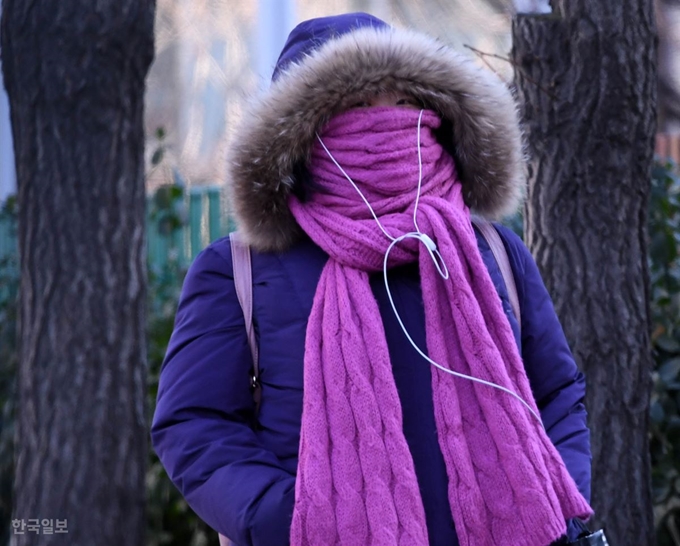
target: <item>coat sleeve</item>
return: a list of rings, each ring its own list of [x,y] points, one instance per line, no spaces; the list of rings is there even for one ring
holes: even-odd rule
[[[242,312],[236,295],[230,258],[209,247],[196,258],[187,274],[180,299],[174,328],[160,375],[157,402],[151,429],[153,447],[172,480],[195,512],[210,526],[240,546],[287,545],[294,500],[295,477],[283,469],[275,454],[263,447],[250,425],[254,417],[254,404],[249,385],[249,375],[252,365]]]
[[[568,470],[582,495],[590,503],[591,467],[590,435],[587,425],[587,414],[583,403],[585,395],[585,377],[578,369],[554,309],[553,304],[531,254],[519,237],[507,228],[499,227],[508,251],[516,281],[521,313],[522,355],[527,373],[547,434],[558,450]]]

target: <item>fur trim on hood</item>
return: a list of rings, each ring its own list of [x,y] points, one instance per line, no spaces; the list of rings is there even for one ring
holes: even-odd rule
[[[439,113],[450,128],[451,142],[445,143],[453,153],[467,205],[476,213],[493,220],[515,211],[522,195],[525,175],[521,133],[515,104],[508,87],[493,74],[477,66],[469,59],[430,37],[408,30],[368,27],[355,30],[328,41],[281,72],[266,93],[245,113],[230,155],[228,178],[232,205],[245,240],[259,251],[284,251],[299,238],[301,232],[286,203],[294,182],[294,170],[299,163],[307,161],[316,131],[336,113],[367,97],[389,90],[408,93]]]

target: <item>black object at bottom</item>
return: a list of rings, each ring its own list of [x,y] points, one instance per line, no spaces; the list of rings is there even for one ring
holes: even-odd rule
[[[568,545],[583,546],[609,546],[605,534],[603,530],[599,530],[594,533],[581,536],[575,541],[564,543]]]

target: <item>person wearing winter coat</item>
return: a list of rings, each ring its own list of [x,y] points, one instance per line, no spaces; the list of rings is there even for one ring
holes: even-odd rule
[[[360,545],[547,545],[575,538],[593,512],[589,506],[591,457],[584,399],[585,387],[535,263],[522,241],[508,229],[494,223],[507,252],[519,299],[520,316],[514,316],[503,276],[486,240],[471,224],[471,213],[494,220],[515,210],[523,191],[523,153],[516,107],[504,83],[441,43],[414,31],[395,29],[368,14],[356,13],[305,21],[292,31],[277,63],[271,87],[245,114],[231,152],[228,182],[240,231],[251,248],[254,321],[258,348],[261,403],[257,412],[250,383],[253,366],[242,310],[236,295],[229,237],[214,242],[198,256],[187,274],[161,375],[152,429],[152,443],[169,475],[197,515],[238,546],[355,544]]]

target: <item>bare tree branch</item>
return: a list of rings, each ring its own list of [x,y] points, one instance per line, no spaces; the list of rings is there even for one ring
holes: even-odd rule
[[[512,59],[495,54],[483,52],[465,43],[463,47],[467,48],[477,55],[486,65],[504,81],[508,84],[508,82],[486,61],[485,57],[490,57],[504,61],[512,65],[516,70],[521,71],[522,69]],[[523,77],[528,81],[534,85],[548,96],[554,100],[558,100],[556,96],[542,86],[536,81],[523,72]]]

